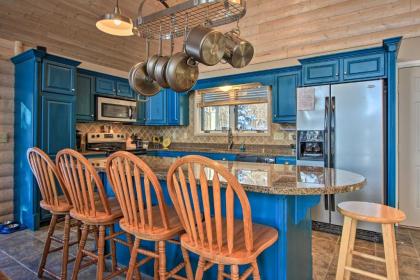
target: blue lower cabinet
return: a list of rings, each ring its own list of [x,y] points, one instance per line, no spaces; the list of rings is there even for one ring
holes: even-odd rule
[[[167,124],[167,112],[166,107],[167,97],[166,90],[161,90],[159,93],[153,96],[149,97],[146,103],[146,125],[163,125]]]
[[[46,92],[58,93],[62,94],[75,95],[76,72],[76,68],[75,66],[52,60],[44,59],[42,65],[42,90]]]
[[[96,93],[108,95],[112,95],[112,96],[116,95],[116,82],[113,78],[97,77],[96,78],[96,88],[95,86]]]
[[[41,123],[41,129],[42,139],[40,147],[44,151],[51,156],[55,156],[56,153],[62,149],[67,148],[75,148],[75,97],[71,96],[47,93],[43,93],[41,99],[42,100],[41,105],[42,116]]]
[[[352,57],[346,58],[343,59],[344,73],[344,81],[350,80],[361,79],[365,79],[375,77],[380,77],[385,75],[385,53],[378,53],[374,54]]]
[[[277,164],[292,165],[296,165],[296,157],[287,157],[279,156],[281,157],[276,157],[275,159],[275,163]]]

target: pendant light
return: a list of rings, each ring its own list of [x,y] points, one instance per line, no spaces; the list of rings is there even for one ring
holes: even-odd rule
[[[114,9],[113,13],[108,13],[102,16],[96,23],[96,27],[103,32],[113,35],[120,36],[129,36],[133,35],[133,24],[132,19],[128,17],[123,15],[120,10],[118,0],[117,0]]]

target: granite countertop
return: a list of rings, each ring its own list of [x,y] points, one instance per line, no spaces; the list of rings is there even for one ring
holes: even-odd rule
[[[366,182],[365,178],[358,174],[343,170],[318,167],[297,166],[259,163],[254,163],[231,161],[217,161],[222,165],[226,167],[230,172],[236,176],[246,191],[277,195],[308,195],[331,194],[349,192],[355,191],[363,187]],[[147,163],[155,173],[159,180],[166,180],[166,175],[169,167],[177,158],[147,156],[143,155],[139,157]],[[104,171],[106,158],[96,158],[90,160],[98,171]]]

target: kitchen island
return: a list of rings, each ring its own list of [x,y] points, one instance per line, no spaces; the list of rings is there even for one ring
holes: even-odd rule
[[[268,225],[277,229],[279,233],[279,239],[275,244],[262,253],[258,259],[259,267],[262,279],[312,279],[312,249],[311,245],[312,235],[310,209],[320,202],[320,195],[355,191],[363,187],[366,179],[362,176],[348,171],[319,167],[313,167],[227,161],[220,161],[231,173],[235,175],[246,191],[251,206],[253,223],[258,223]],[[170,166],[177,158],[145,156],[140,156],[154,171],[161,183],[167,204],[171,204],[166,185],[166,174]],[[95,158],[90,160],[101,174],[108,194],[113,195],[112,187],[108,184],[104,170],[106,158]],[[167,257],[167,263],[169,268],[177,264],[181,259],[181,254],[179,249],[168,244]],[[118,251],[118,262],[127,263],[129,258],[128,251],[121,247]],[[216,266],[205,273],[205,279],[216,279]],[[150,263],[141,268],[143,273],[151,275],[153,271],[152,263]],[[239,219],[242,211],[235,203],[235,214]],[[197,258],[192,254],[191,258],[195,269]],[[154,244],[141,243],[151,249]]]

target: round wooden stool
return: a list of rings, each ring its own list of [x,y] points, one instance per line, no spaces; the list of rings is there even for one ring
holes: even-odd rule
[[[352,272],[376,279],[399,279],[397,259],[397,255],[395,238],[394,225],[406,219],[405,213],[400,210],[380,204],[365,202],[348,201],[338,204],[338,209],[344,217],[344,224],[342,233],[336,277],[336,280],[349,279]],[[371,222],[381,224],[384,244],[385,258],[382,258],[359,252],[354,250],[354,246],[356,233],[357,221]],[[371,260],[386,263],[387,277],[379,275],[352,267],[352,259],[353,255],[365,258]]]

